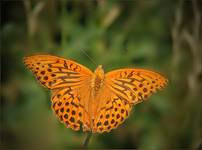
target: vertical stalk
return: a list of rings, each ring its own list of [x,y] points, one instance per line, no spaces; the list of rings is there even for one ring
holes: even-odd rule
[[[92,132],[88,132],[84,140],[82,148],[85,149],[87,149],[90,139],[92,136]]]
[[[60,24],[61,22],[61,44],[63,49],[65,49],[66,45],[67,30],[67,21],[68,17],[66,9],[67,1],[68,0],[65,0],[61,1],[62,6],[61,17]]]

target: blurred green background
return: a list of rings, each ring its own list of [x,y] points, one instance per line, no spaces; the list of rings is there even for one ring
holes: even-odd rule
[[[127,148],[150,149],[202,149],[202,91],[202,34],[201,22],[202,14],[202,5],[200,0],[167,0],[163,1],[159,0],[136,0],[132,1],[106,0],[87,1],[81,0],[39,0],[9,1],[3,0],[1,3],[1,29],[0,33],[1,41],[1,125],[0,129],[1,135],[1,149],[16,149],[25,150],[30,149],[43,150],[47,149],[52,150],[58,149],[62,150],[76,148],[81,148],[82,143],[85,136],[84,132],[75,132],[67,128],[59,122],[51,109],[50,92],[38,84],[32,74],[25,67],[22,62],[23,57],[27,55],[38,54],[51,54],[61,56],[68,59],[72,59],[94,70],[96,67],[84,53],[84,51],[98,64],[103,64],[105,72],[123,67],[134,67],[150,69],[160,72],[169,78],[169,84],[167,88],[151,97],[149,101],[136,105],[132,111],[129,118],[120,126],[116,129],[109,133],[99,134],[94,134],[89,144],[89,148]]]

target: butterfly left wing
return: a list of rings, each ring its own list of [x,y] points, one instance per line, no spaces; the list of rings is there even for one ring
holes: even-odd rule
[[[64,59],[60,57],[48,55],[33,55],[35,56],[25,57],[24,60],[25,65],[32,71],[40,83],[44,85],[44,86],[52,91],[52,97],[51,95],[52,104],[52,108],[55,112],[57,116],[60,120],[62,122],[68,127],[72,128],[74,130],[79,130],[82,124],[84,130],[90,130],[90,117],[86,109],[86,105],[89,103],[90,95],[90,81],[92,73],[89,69],[84,66],[73,61]]]
[[[155,92],[165,87],[168,81],[167,79],[158,73],[142,69],[121,69],[115,70],[110,72],[105,75],[104,86],[98,97],[98,101],[100,101],[99,109],[97,113],[97,116],[94,123],[94,132],[98,132],[100,133],[105,131],[109,132],[111,129],[115,128],[123,122],[128,116],[131,110],[132,105],[139,103],[151,96]]]
[[[31,70],[41,84],[47,88],[52,90],[64,87],[68,85],[68,86],[72,86],[76,87],[81,85],[83,81],[89,80],[93,73],[87,68],[86,67],[71,60],[67,60],[63,58],[55,56],[49,55],[32,55],[34,56],[25,57],[24,59],[24,63],[27,67],[27,68]]]

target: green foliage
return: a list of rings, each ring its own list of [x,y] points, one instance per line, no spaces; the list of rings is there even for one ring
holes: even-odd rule
[[[38,54],[52,54],[75,60],[93,70],[97,67],[93,63],[86,55],[90,56],[96,64],[103,64],[105,71],[126,67],[144,68],[154,70],[166,75],[170,81],[168,88],[151,97],[149,101],[136,105],[123,125],[109,133],[99,134],[93,135],[89,145],[90,148],[124,148],[155,149],[198,148],[201,143],[201,127],[199,123],[201,111],[201,93],[199,92],[201,88],[201,74],[193,76],[193,80],[199,81],[191,87],[189,82],[190,72],[193,72],[195,55],[190,59],[191,49],[186,43],[181,44],[180,51],[175,54],[175,45],[177,42],[172,35],[173,24],[175,24],[175,13],[180,5],[174,1],[165,1],[165,3],[159,0],[152,1],[140,0],[129,1],[113,0],[109,1],[103,0],[94,1],[70,0],[63,0],[59,1],[53,0],[26,0],[24,1],[3,1],[2,3],[1,44],[1,103],[2,107],[1,130],[1,148],[6,149],[65,149],[80,148],[85,135],[81,132],[75,132],[70,129],[66,129],[56,118],[51,109],[50,92],[41,87],[35,80],[31,73],[26,69],[22,62],[23,57],[27,55]],[[192,26],[192,23],[187,23],[191,14],[186,13],[184,17],[184,21],[180,27],[180,31],[186,27]],[[191,13],[192,7],[186,9]],[[192,4],[190,0],[186,2]]]

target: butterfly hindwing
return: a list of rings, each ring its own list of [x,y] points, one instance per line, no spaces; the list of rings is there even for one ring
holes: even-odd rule
[[[84,104],[83,106],[79,95],[72,90],[71,87],[65,87],[67,88],[63,88],[55,90],[52,93],[52,98],[51,96],[52,104],[52,108],[61,122],[65,124],[67,128],[69,127],[76,131],[81,129],[80,128],[83,126],[83,130],[87,130],[86,131],[90,130],[90,120],[89,116],[84,107]]]
[[[126,118],[128,117],[132,107],[130,106],[132,106],[129,102],[125,100],[121,97],[117,96],[116,94],[111,92],[107,87],[105,87],[98,97],[97,100],[98,101],[102,101],[106,102],[102,105],[102,104],[97,108],[101,108],[97,111],[96,119],[95,117],[94,123],[93,132],[96,132],[101,133],[106,131],[109,132],[117,127],[122,123],[123,123]],[[102,93],[105,96],[101,96]]]

